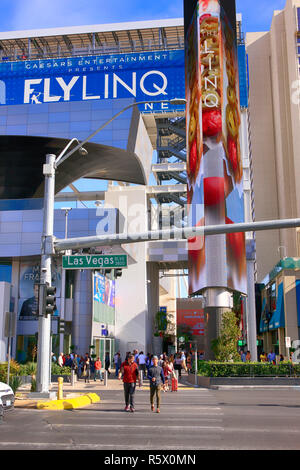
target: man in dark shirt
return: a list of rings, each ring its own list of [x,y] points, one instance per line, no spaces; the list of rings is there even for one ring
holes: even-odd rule
[[[165,379],[162,367],[158,366],[158,357],[154,355],[153,360],[153,366],[149,368],[148,374],[148,378],[150,381],[150,396],[151,410],[154,411],[154,399],[156,394],[157,408],[157,413],[160,413],[161,391],[161,386],[165,384]]]
[[[123,374],[123,378],[125,401],[125,411],[129,411],[133,412],[135,411],[134,404],[134,398],[136,383],[138,376],[138,366],[136,362],[134,362],[134,357],[131,353],[125,362],[122,363],[118,377],[120,381]]]

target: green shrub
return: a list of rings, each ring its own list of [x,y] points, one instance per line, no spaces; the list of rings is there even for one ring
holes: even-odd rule
[[[52,376],[53,375],[71,375],[71,371],[70,367],[61,367],[57,364],[53,363],[51,369]]]
[[[37,384],[36,379],[32,378],[31,385],[31,392],[36,392],[37,388]]]
[[[198,375],[209,377],[244,377],[283,376],[300,376],[300,364],[293,364],[289,362],[282,362],[277,365],[274,365],[270,363],[261,363],[255,362],[245,363],[241,362],[241,363],[218,362],[212,361],[208,362],[204,361],[198,361]]]
[[[237,322],[237,318],[235,312],[229,311],[223,313],[221,324],[219,337],[211,342],[211,348],[214,353],[216,360],[221,361],[233,361],[235,362],[240,360],[240,357],[237,351],[237,342],[239,338],[240,334],[240,330]]]
[[[15,394],[22,384],[22,380],[20,376],[15,376],[17,375],[10,377],[10,382],[9,384],[12,389],[14,393]]]
[[[10,362],[10,374],[13,375],[20,375],[20,371],[21,367],[16,361],[12,359]],[[8,363],[6,362],[0,364],[0,376],[2,377],[3,375],[7,377],[8,365]]]
[[[29,362],[24,365],[21,366],[21,367],[22,374],[20,375],[25,375],[36,376],[37,370],[37,363],[31,362]]]

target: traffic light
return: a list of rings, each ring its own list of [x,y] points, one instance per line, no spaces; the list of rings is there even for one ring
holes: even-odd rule
[[[122,276],[122,269],[115,269],[114,271],[114,275],[115,279],[116,279]]]
[[[44,288],[43,309],[43,314],[46,315],[53,315],[55,312],[57,308],[56,303],[56,287],[50,286],[46,284]]]

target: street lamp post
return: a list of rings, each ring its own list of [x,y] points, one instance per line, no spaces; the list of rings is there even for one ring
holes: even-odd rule
[[[43,174],[45,178],[44,193],[43,231],[42,236],[40,287],[38,339],[37,389],[37,392],[43,396],[49,396],[51,369],[51,343],[50,339],[51,329],[51,315],[44,314],[43,297],[43,285],[47,283],[51,287],[51,263],[54,250],[53,236],[54,228],[54,209],[55,187],[55,171],[57,167],[78,150],[82,156],[87,155],[87,151],[83,146],[93,138],[97,134],[119,116],[126,111],[135,106],[151,103],[169,103],[173,105],[185,105],[187,100],[181,99],[171,99],[173,100],[147,101],[135,102],[124,108],[96,130],[81,143],[76,138],[72,139],[58,156],[51,154],[46,155],[46,163],[43,167]],[[77,141],[78,146],[68,151],[74,141]]]
[[[46,157],[46,163],[43,167],[43,173],[45,177],[44,200],[44,217],[43,222],[42,245],[40,282],[39,309],[38,342],[37,384],[37,392],[47,395],[49,393],[50,375],[51,364],[50,360],[51,352],[50,338],[51,330],[51,315],[43,315],[43,285],[47,283],[51,286],[52,279],[51,272],[52,245],[54,221],[54,207],[55,185],[55,168],[54,170],[56,156],[49,153]]]

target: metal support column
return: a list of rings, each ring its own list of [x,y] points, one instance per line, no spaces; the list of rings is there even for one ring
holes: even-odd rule
[[[52,244],[54,220],[54,206],[55,184],[55,155],[46,155],[46,164],[43,168],[45,178],[44,199],[44,213],[42,241],[41,269],[40,280],[41,285],[48,283],[51,287]],[[40,296],[38,335],[38,354],[37,377],[37,392],[44,394],[49,394],[51,367],[51,315],[43,315],[42,296]]]

